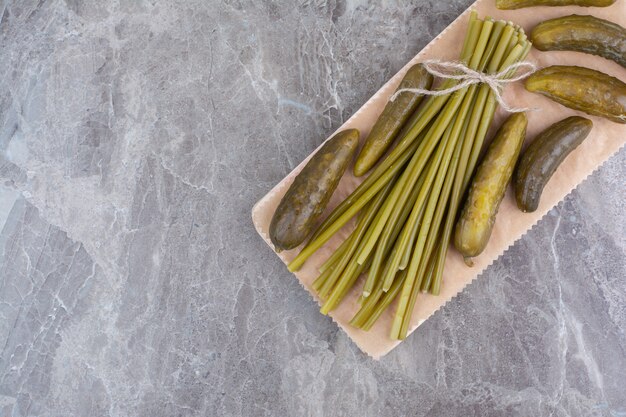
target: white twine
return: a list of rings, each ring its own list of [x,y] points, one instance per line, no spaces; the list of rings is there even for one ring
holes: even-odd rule
[[[432,75],[445,79],[462,80],[460,83],[450,88],[439,90],[431,90],[416,88],[403,88],[398,90],[391,96],[390,101],[394,101],[400,94],[408,92],[421,95],[438,96],[446,95],[465,88],[475,84],[483,83],[487,85],[494,93],[496,100],[504,110],[510,113],[515,113],[538,110],[534,108],[519,108],[508,105],[502,96],[502,90],[508,84],[522,80],[537,71],[539,69],[533,63],[527,62],[521,62],[515,63],[494,74],[487,74],[472,69],[461,63],[455,62],[443,62],[436,60],[427,60],[422,63],[425,69]],[[508,74],[519,69],[524,69],[519,74],[511,78],[507,78]]]

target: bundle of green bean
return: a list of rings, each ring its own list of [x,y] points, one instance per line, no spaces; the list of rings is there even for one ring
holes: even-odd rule
[[[494,92],[485,84],[470,86],[446,95],[428,97],[407,122],[394,149],[373,170],[361,185],[339,205],[319,227],[303,250],[289,265],[290,271],[295,271],[354,216],[359,214],[355,229],[320,268],[320,275],[312,285],[324,302],[321,311],[326,314],[337,306],[354,285],[361,273],[368,272],[359,301],[361,306],[350,324],[368,330],[396,297],[398,303],[391,331],[391,338],[402,339],[406,337],[417,295],[422,290],[436,295],[440,291],[444,262],[461,197],[466,189],[497,106]],[[468,68],[494,74],[526,58],[531,46],[523,30],[509,22],[490,19],[479,20],[475,12],[470,15],[469,27],[460,59]],[[459,81],[446,78],[440,88],[445,89],[455,86]]]

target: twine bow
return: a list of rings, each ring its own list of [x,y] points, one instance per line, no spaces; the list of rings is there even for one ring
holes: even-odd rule
[[[533,63],[527,62],[521,62],[515,63],[494,74],[488,74],[474,70],[461,63],[455,62],[443,62],[436,60],[427,60],[422,63],[427,72],[435,76],[445,79],[462,80],[460,83],[450,88],[439,90],[430,90],[418,88],[403,88],[398,90],[391,96],[390,101],[394,101],[401,94],[407,92],[424,95],[435,96],[447,95],[475,84],[485,83],[493,91],[496,100],[504,110],[510,113],[514,113],[537,110],[533,108],[519,108],[508,105],[502,96],[502,90],[508,84],[522,80],[537,71],[539,69]],[[510,78],[507,76],[520,69],[524,69],[520,73]]]

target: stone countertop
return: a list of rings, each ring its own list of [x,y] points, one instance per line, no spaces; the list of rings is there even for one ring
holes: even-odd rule
[[[0,416],[626,416],[626,195],[626,152],[622,150],[559,205],[476,281],[379,363],[368,358],[327,318],[255,232],[250,219],[251,206],[369,98],[394,73],[471,3],[467,0],[388,1],[345,0],[255,1],[247,0],[195,1],[7,0],[0,8]]]

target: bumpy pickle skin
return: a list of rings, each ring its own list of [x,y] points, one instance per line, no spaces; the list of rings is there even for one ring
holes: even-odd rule
[[[558,122],[549,127],[538,135],[523,153],[515,172],[514,182],[516,201],[519,208],[524,212],[532,212],[536,210],[539,204],[541,195],[545,186],[564,159],[578,146],[582,143],[592,130],[593,124],[591,120],[577,116],[572,116]]]
[[[423,98],[422,95],[407,92],[401,94],[393,101],[389,101],[374,125],[363,146],[356,160],[354,167],[354,176],[361,176],[368,172],[380,159],[388,149],[405,123],[419,105]],[[429,89],[433,82],[433,76],[427,72],[422,64],[416,64],[409,69],[396,90],[410,88]]]
[[[536,72],[526,79],[525,85],[528,91],[541,94],[562,105],[592,115],[603,117],[618,123],[626,123],[626,84],[618,79],[598,71],[587,68],[575,66],[550,66]]]
[[[271,240],[277,250],[286,250],[295,248],[302,243],[311,232],[321,214],[324,210],[357,149],[360,135],[358,129],[349,129],[338,133],[326,142],[310,160],[296,177],[277,207],[271,222],[269,232]]]
[[[526,134],[527,120],[525,113],[515,113],[504,122],[491,143],[483,160],[479,166],[472,181],[467,199],[456,225],[454,236],[454,245],[463,256],[467,264],[471,266],[471,258],[480,254],[486,246],[491,235],[497,212],[511,177]]]
[[[626,29],[615,23],[589,15],[571,15],[548,20],[539,24],[532,30],[531,39],[535,47],[542,51],[570,51],[581,52],[596,55],[614,61],[626,68]]]

